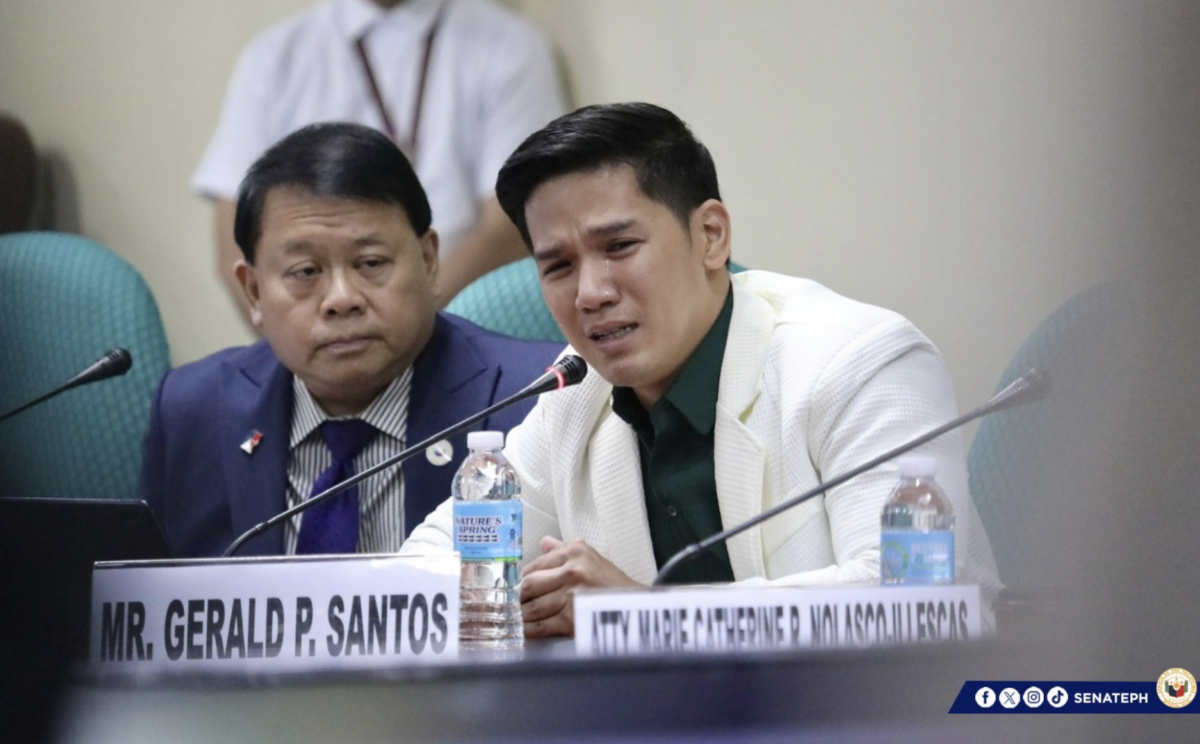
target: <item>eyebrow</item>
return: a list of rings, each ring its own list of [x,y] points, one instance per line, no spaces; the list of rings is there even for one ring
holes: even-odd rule
[[[306,255],[313,250],[313,243],[306,239],[296,239],[284,244],[282,251],[285,256]],[[387,244],[382,236],[373,233],[356,238],[352,241],[352,247],[357,250]]]
[[[310,242],[306,240],[293,240],[285,243],[282,249],[282,253],[286,256],[303,255],[311,252],[312,246]]]
[[[586,230],[585,235],[590,238],[607,236],[625,231],[637,225],[637,220],[633,218],[628,218],[590,227]],[[536,249],[533,254],[535,261],[545,261],[557,258],[562,253],[563,247],[557,243],[542,249]]]
[[[633,227],[637,224],[637,220],[633,218],[628,218],[588,228],[587,233],[588,237],[603,236],[621,232]]]
[[[382,245],[386,245],[385,239],[380,235],[373,233],[355,239],[352,244],[355,249],[378,246]]]

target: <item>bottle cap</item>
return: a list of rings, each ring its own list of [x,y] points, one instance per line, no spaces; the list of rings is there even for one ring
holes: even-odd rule
[[[934,456],[922,455],[907,455],[899,459],[899,469],[901,477],[908,478],[931,478],[935,476],[937,471],[937,460]]]
[[[503,449],[504,443],[504,433],[497,431],[479,431],[469,433],[467,439],[467,445],[470,450],[498,450]]]

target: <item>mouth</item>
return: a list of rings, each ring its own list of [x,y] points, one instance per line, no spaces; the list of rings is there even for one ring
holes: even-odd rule
[[[340,353],[351,352],[361,349],[373,340],[374,336],[362,335],[360,336],[348,336],[335,338],[321,343],[317,346],[318,350]]]
[[[628,335],[637,328],[638,324],[632,323],[630,324],[616,326],[603,331],[594,332],[589,334],[589,338],[594,342],[598,343],[602,343],[616,340]]]

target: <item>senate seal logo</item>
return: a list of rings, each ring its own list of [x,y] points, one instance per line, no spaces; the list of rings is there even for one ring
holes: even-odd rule
[[[1196,694],[1196,678],[1186,670],[1181,668],[1173,668],[1164,672],[1158,679],[1157,688],[1158,696],[1165,705],[1175,708],[1184,708],[1192,702]]]

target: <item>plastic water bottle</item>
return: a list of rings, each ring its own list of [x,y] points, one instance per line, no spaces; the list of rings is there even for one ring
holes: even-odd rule
[[[929,456],[905,456],[899,460],[900,481],[892,492],[882,512],[881,557],[881,579],[883,584],[953,584],[955,568],[953,507],[934,479],[937,468],[937,460]]]
[[[497,649],[520,647],[523,643],[523,628],[519,592],[522,551],[522,506],[518,475],[502,453],[504,435],[500,431],[468,433],[469,453],[454,477],[452,486],[455,548],[462,557],[460,592],[460,643],[464,648]]]

